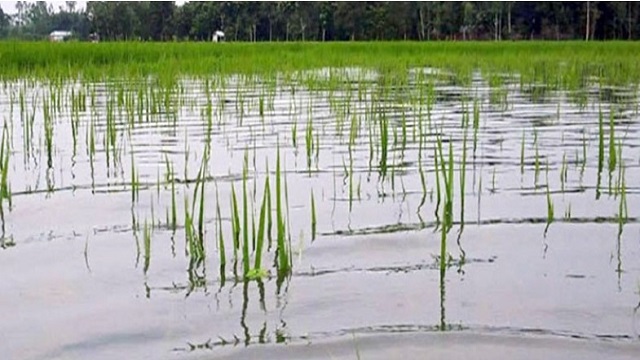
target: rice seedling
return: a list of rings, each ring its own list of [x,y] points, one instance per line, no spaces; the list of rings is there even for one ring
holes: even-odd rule
[[[287,234],[285,246],[283,250],[287,252],[289,260],[289,275],[292,264],[291,241],[291,236],[292,232],[291,227],[291,218],[289,213],[290,209],[289,202],[289,195],[288,178],[286,170],[286,164],[286,160],[283,165],[283,169],[285,169],[283,173],[283,179],[284,187],[283,185],[284,195],[284,210],[286,210],[286,217],[283,210],[283,216],[286,222],[287,227],[285,233]],[[284,278],[281,279],[284,280]]]
[[[622,233],[624,225],[628,222],[628,209],[627,200],[626,181],[624,177],[625,169],[623,166],[621,177],[622,177],[620,191],[620,197],[618,209],[618,226],[619,224],[618,231],[618,237],[620,237]]]
[[[446,162],[444,160],[442,151],[441,144],[440,145],[441,166],[443,174],[443,178],[446,194],[443,219],[445,222],[445,227],[446,231],[450,230],[453,225],[453,171],[454,167],[453,156],[453,148],[452,141],[449,141],[449,155],[448,164],[445,169]]]
[[[534,185],[537,187],[540,171],[540,157],[537,143],[536,141],[535,148],[534,167]]]
[[[545,238],[547,233],[547,232],[550,225],[554,220],[554,205],[551,196],[550,187],[548,179],[548,175],[549,167],[548,161],[547,159],[546,168],[546,178],[547,182],[546,191],[547,215],[546,226],[544,232]]]
[[[140,226],[133,206],[131,206],[132,229],[132,232],[135,240],[136,250],[136,260],[135,265],[137,269],[138,266],[141,253],[139,234],[140,230]],[[144,247],[144,242],[143,244]],[[143,240],[144,241],[144,237]]]
[[[475,154],[477,142],[477,136],[480,124],[480,104],[478,98],[474,99],[473,108],[473,119],[474,141],[474,145],[473,149]]]
[[[0,217],[2,221],[2,232],[4,236],[5,219],[4,202],[6,200],[8,204],[8,208],[11,209],[12,205],[12,196],[9,181],[9,175],[10,143],[7,124],[5,122],[2,133],[2,137],[0,143]]]
[[[297,149],[297,121],[294,121],[293,125],[291,129],[291,133],[292,143],[293,147]]]
[[[440,321],[440,329],[444,331],[445,327],[444,297],[445,298],[445,280],[446,271],[450,257],[447,256],[447,235],[453,224],[453,152],[452,141],[449,139],[449,149],[448,160],[445,162],[441,137],[439,135],[436,139],[439,158],[440,169],[436,169],[436,173],[441,171],[444,186],[445,200],[443,208],[439,261],[440,285],[441,316]]]
[[[73,142],[72,153],[75,157],[77,147],[78,129],[80,120],[79,117],[79,112],[80,110],[76,102],[75,96],[72,89],[72,105],[70,122],[71,126],[72,138]]]
[[[436,145],[434,148],[434,158],[435,168],[434,175],[435,173],[436,193],[436,203],[435,208],[434,215],[436,219],[436,222],[439,226],[440,219],[439,215],[439,211],[441,203],[441,189],[440,176],[439,159],[438,152],[441,147],[441,143],[437,140]]]
[[[231,190],[232,188],[231,203],[231,216],[232,232],[234,261],[237,261],[238,257],[237,256],[237,252],[240,247],[240,220],[238,204],[236,194],[235,187],[232,183]]]
[[[242,220],[243,238],[242,246],[243,262],[243,266],[245,277],[249,272],[250,268],[249,245],[249,235],[248,216],[249,210],[248,206],[247,189],[248,165],[248,154],[245,150],[243,173],[242,171],[242,187],[243,191],[242,204],[243,216]]]
[[[374,155],[374,143],[373,139],[374,131],[374,126],[372,121],[365,121],[368,125],[368,136],[369,152],[368,171],[370,172],[372,171],[372,167]]]
[[[599,107],[598,120],[598,168],[597,175],[596,196],[596,200],[600,199],[600,194],[601,174],[603,169],[604,163],[604,132],[603,119],[603,115],[601,107]]]
[[[196,186],[194,190],[194,194],[193,199],[194,202],[192,207],[196,208],[195,207],[196,201],[199,205],[198,214],[198,249],[199,253],[204,253],[204,219],[205,215],[204,210],[205,193],[206,175],[206,165],[208,162],[208,158],[205,151],[205,155],[203,158],[201,168],[198,174],[196,181]],[[200,189],[199,199],[198,197],[198,188]]]
[[[170,176],[171,192],[171,221],[170,226],[174,233],[177,228],[177,209],[176,196],[175,177],[173,174],[173,167],[167,163],[167,166],[170,166],[167,176]]]
[[[565,191],[565,184],[567,180],[568,172],[568,166],[566,158],[566,153],[563,153],[562,163],[561,165],[560,174],[561,192],[564,193]]]
[[[402,135],[401,145],[400,150],[401,148],[401,158],[404,158],[404,154],[407,146],[407,123],[406,114],[404,110],[402,111],[401,122],[401,137]]]
[[[314,144],[315,151],[315,155],[316,169],[318,170],[319,159],[320,149],[320,137],[318,133],[316,133],[316,138]]]
[[[140,186],[139,179],[139,174],[140,173],[136,172],[133,150],[131,150],[131,187],[132,199],[132,203],[134,203],[139,200],[139,190]]]
[[[564,218],[566,222],[572,218],[572,212],[571,203],[568,203],[567,208],[566,206],[565,211]]]
[[[150,265],[151,253],[151,241],[152,233],[151,226],[148,224],[146,218],[145,220],[143,230],[144,255],[144,262],[143,271],[146,275]]]
[[[276,182],[276,191],[275,195],[276,199],[276,217],[277,261],[278,278],[282,279],[290,273],[291,265],[289,254],[289,248],[286,243],[286,236],[284,212],[282,201],[282,177],[281,170],[280,151],[278,145],[277,149],[276,166],[275,174]]]
[[[305,133],[305,140],[307,160],[307,167],[309,174],[311,174],[312,156],[313,156],[314,148],[313,125],[311,116],[308,121],[307,126]]]
[[[352,117],[351,115],[350,130],[349,137],[348,150],[351,151],[355,145],[358,134],[359,125],[358,123],[358,119],[354,114]]]
[[[271,196],[270,175],[268,162],[266,162],[266,167],[265,165],[267,177],[265,180],[265,186],[266,198],[265,196],[266,204],[266,231],[268,243],[268,250],[271,250],[273,241],[272,234],[273,224]]]
[[[461,228],[464,227],[465,217],[464,219],[465,207],[465,195],[466,175],[467,153],[467,132],[465,129],[463,137],[463,147],[460,165],[460,174],[459,172],[460,179],[459,183],[460,187],[460,220]],[[451,167],[454,164],[450,164]]]
[[[395,192],[396,194],[395,187],[395,183],[396,175],[395,177],[396,170],[396,166],[392,166],[391,169],[391,174],[390,178],[391,182],[391,188],[393,197],[395,198]],[[392,162],[395,163],[396,163],[395,152],[394,155]]]
[[[185,249],[185,255],[189,257],[189,268],[188,266],[189,281],[191,289],[205,285],[205,281],[203,273],[204,269],[203,267],[206,256],[204,242],[204,193],[206,166],[208,159],[204,156],[198,174],[195,181],[195,185],[191,203],[186,193],[184,196],[184,218],[185,240],[186,244]],[[195,218],[197,212],[198,219]],[[198,207],[196,213],[196,205]]]
[[[420,155],[418,155],[418,172],[420,177],[420,181],[422,192],[422,194],[420,202],[417,208],[416,213],[419,215],[422,207],[424,206],[426,199],[427,195],[427,191],[426,178],[422,163],[422,160]]]
[[[461,124],[460,128],[463,129],[467,128],[469,123],[469,111],[467,103],[463,97],[461,107],[462,107],[462,111]]]
[[[114,106],[113,99],[109,99],[107,102],[106,129],[104,140],[104,147],[106,156],[106,160],[107,168],[111,168],[111,164],[113,163],[113,167],[115,167],[116,155],[117,151],[116,144],[117,139],[116,118]]]
[[[218,245],[219,261],[220,263],[219,272],[221,280],[221,288],[224,284],[226,279],[226,252],[223,231],[222,223],[222,219],[219,202],[219,194],[216,186],[216,215],[217,223]]]
[[[268,276],[268,272],[262,268],[262,256],[265,239],[265,230],[267,230],[267,221],[268,223],[267,215],[271,210],[269,205],[270,203],[269,199],[271,195],[269,181],[269,175],[266,176],[263,191],[263,198],[260,206],[260,210],[257,229],[257,233],[254,232],[254,241],[256,245],[254,252],[254,265],[249,271],[245,273],[245,278],[248,280],[255,280],[259,281],[264,277]],[[255,227],[255,221],[254,223],[254,229]]]
[[[189,182],[185,180],[189,179],[189,157],[191,153],[190,154],[189,141],[188,136],[186,131],[185,130],[184,137],[184,174],[185,184],[188,188],[189,187]]]
[[[609,183],[609,193],[613,192],[612,191],[611,186],[611,180],[612,174],[616,167],[617,163],[615,136],[614,110],[611,108],[609,118],[609,154],[608,161]]]
[[[33,141],[33,134],[35,118],[36,111],[35,110],[36,102],[34,98],[33,104],[33,108],[30,114],[28,111],[24,92],[21,88],[19,95],[20,109],[20,115],[21,123],[23,127],[23,150],[25,154],[25,163],[28,163],[28,158],[32,155]]]
[[[378,119],[380,135],[380,159],[379,164],[380,178],[380,182],[383,183],[387,173],[387,168],[388,146],[388,129],[389,125],[386,117],[383,113]]]
[[[53,168],[53,145],[54,127],[54,123],[50,109],[47,101],[43,101],[43,120],[45,139],[45,144],[47,156],[47,164],[48,168]]]

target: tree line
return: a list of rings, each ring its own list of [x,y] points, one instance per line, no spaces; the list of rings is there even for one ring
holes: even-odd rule
[[[53,30],[71,30],[77,39],[86,40],[91,33],[97,33],[102,40],[177,41],[209,41],[217,30],[224,31],[228,41],[331,41],[408,40],[509,40],[536,39],[561,40],[602,40],[623,39],[634,40],[640,38],[640,4],[632,1],[622,2],[589,1],[583,2],[390,2],[299,2],[295,1],[273,2],[186,2],[179,6],[172,2],[114,2],[88,1],[85,9],[78,9],[74,0],[57,9],[43,1],[32,2],[17,1],[15,14],[6,14],[0,10],[0,38],[43,39]]]

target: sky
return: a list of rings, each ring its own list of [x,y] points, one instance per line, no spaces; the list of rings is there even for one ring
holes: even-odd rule
[[[15,8],[16,1],[0,1],[0,6],[5,14],[9,14],[12,15],[16,13],[16,6]],[[47,1],[47,4],[52,4],[55,11],[57,11],[60,6],[65,7],[66,1]],[[76,9],[83,9],[86,5],[86,1],[76,1]]]
[[[15,8],[16,1],[0,1],[0,6],[6,15],[8,14],[12,15],[16,13],[16,6]],[[64,9],[66,1],[47,1],[48,4],[52,4],[55,11],[57,11],[61,5]],[[76,1],[76,9],[84,9],[87,1]],[[180,5],[186,2],[184,1],[175,1],[176,5]]]

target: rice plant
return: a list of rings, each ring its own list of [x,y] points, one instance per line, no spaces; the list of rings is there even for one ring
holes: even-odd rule
[[[286,238],[286,227],[284,214],[283,199],[282,173],[281,168],[280,151],[278,146],[277,153],[275,174],[276,188],[275,192],[276,204],[276,222],[277,256],[277,263],[278,277],[282,279],[290,273],[291,267],[289,248]]]
[[[551,196],[550,187],[548,179],[548,175],[549,167],[548,161],[547,160],[546,167],[546,183],[547,181],[546,192],[547,214],[546,226],[544,232],[545,236],[546,236],[548,229],[550,225],[554,220],[554,205]]]
[[[389,125],[386,117],[383,113],[378,119],[380,135],[380,154],[379,167],[381,183],[383,183],[386,176],[388,167],[387,163],[388,157],[388,148],[389,144],[388,133],[388,129]]]
[[[601,107],[599,107],[598,120],[598,166],[597,175],[596,196],[596,200],[600,199],[600,194],[601,174],[603,169],[604,163],[604,134],[603,115]]]
[[[146,274],[149,269],[151,256],[151,244],[152,230],[150,225],[148,224],[146,218],[145,220],[143,230],[144,255],[144,261],[143,272]]]
[[[5,209],[4,202],[7,201],[8,207],[10,210],[12,206],[12,195],[9,180],[9,165],[10,153],[11,151],[7,125],[5,121],[2,133],[2,137],[0,143],[0,216],[2,223],[2,232],[4,235],[5,225]]]

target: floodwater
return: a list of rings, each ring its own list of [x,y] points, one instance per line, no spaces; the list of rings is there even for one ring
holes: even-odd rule
[[[284,358],[381,359],[424,356],[538,358],[636,358],[640,352],[640,184],[640,118],[634,89],[587,89],[579,93],[519,85],[516,79],[495,90],[477,73],[470,88],[443,81],[436,84],[430,110],[424,86],[411,81],[380,93],[383,82],[374,72],[343,71],[361,82],[342,80],[311,89],[305,81],[262,82],[256,78],[229,77],[225,82],[184,79],[168,94],[154,87],[126,83],[50,84],[27,81],[6,84],[0,92],[0,114],[9,146],[8,181],[12,196],[2,201],[4,230],[0,250],[0,329],[3,335],[0,351],[6,358],[24,359],[117,358]],[[242,281],[242,259],[233,267],[231,186],[243,204],[243,164],[247,161],[248,226],[257,226],[265,178],[269,174],[273,197],[277,153],[282,162],[286,229],[291,249],[292,273],[279,282],[274,262],[276,243],[265,247],[262,264],[268,274],[260,281]],[[446,237],[447,267],[440,268],[442,203],[438,208],[434,154],[437,134],[442,136],[445,159],[451,142],[454,164],[453,225]],[[203,210],[205,259],[194,267],[185,234],[185,211],[191,211],[197,176],[207,152]],[[387,120],[389,143],[386,176],[381,175],[380,117]],[[221,271],[218,232],[223,231],[228,264]],[[603,120],[603,170],[598,171],[600,113]],[[177,227],[171,226],[172,182],[175,188]],[[465,147],[466,151],[464,190],[460,184]],[[72,104],[77,94],[83,94],[85,107]],[[312,226],[312,195],[317,221],[315,235]],[[145,227],[149,231],[150,246],[145,250]],[[322,71],[310,74],[317,80],[329,73]],[[611,151],[611,118],[615,126]],[[424,172],[426,193],[419,173]]]

